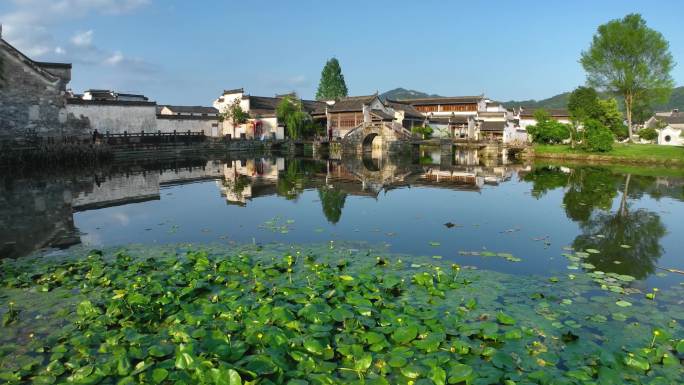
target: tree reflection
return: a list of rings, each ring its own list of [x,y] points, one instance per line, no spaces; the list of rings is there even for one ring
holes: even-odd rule
[[[567,186],[569,177],[560,167],[550,166],[546,166],[542,167],[536,167],[522,178],[528,182],[532,182],[533,187],[531,193],[532,196],[538,199],[544,196],[548,191]]]
[[[584,222],[588,221],[595,209],[610,211],[612,203],[617,194],[617,177],[608,170],[603,168],[591,167],[583,167],[575,169],[569,174],[568,183],[568,189],[563,198],[566,214],[572,221]]]
[[[589,220],[581,224],[583,233],[575,238],[572,246],[577,250],[585,250],[591,248],[599,250],[599,254],[590,254],[586,260],[601,271],[632,275],[639,279],[644,278],[655,271],[657,261],[661,257],[663,249],[660,245],[660,240],[667,232],[658,214],[641,209],[623,214],[599,213]]]
[[[330,223],[335,224],[339,222],[346,199],[347,195],[346,193],[333,187],[333,188],[322,187],[318,189],[319,196],[322,206],[323,212],[326,218]]]
[[[532,196],[539,199],[549,191],[558,188],[566,188],[563,199],[566,216],[570,219],[579,223],[582,233],[575,238],[572,247],[576,250],[596,249],[601,253],[590,254],[586,261],[595,266],[598,270],[630,275],[642,279],[655,271],[657,262],[662,255],[663,249],[660,244],[661,238],[666,234],[666,229],[657,213],[643,209],[630,211],[630,202],[654,191],[655,178],[616,174],[605,168],[599,167],[578,167],[571,170],[550,166],[535,169],[523,178],[533,183]],[[615,211],[611,209],[619,193],[619,205]]]

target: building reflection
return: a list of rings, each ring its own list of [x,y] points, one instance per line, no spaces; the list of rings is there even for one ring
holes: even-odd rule
[[[80,243],[82,235],[74,223],[74,213],[161,199],[161,190],[167,186],[213,180],[217,186],[216,197],[222,197],[229,205],[246,206],[259,197],[276,196],[295,201],[307,190],[317,193],[323,215],[331,223],[338,223],[349,196],[379,199],[382,192],[414,186],[478,192],[487,185],[495,186],[512,180],[516,175],[532,184],[532,195],[538,198],[554,188],[564,188],[564,207],[569,218],[580,223],[589,235],[607,230],[607,225],[600,225],[596,209],[606,211],[617,196],[624,196],[623,216],[637,214],[628,208],[630,199],[646,194],[656,199],[666,196],[684,200],[683,182],[675,178],[631,177],[628,188],[620,190],[617,185],[627,183],[600,168],[547,168],[518,164],[508,164],[481,158],[476,151],[456,150],[452,158],[445,161],[437,151],[427,149],[413,157],[374,156],[371,152],[365,156],[331,160],[270,156],[153,162],[113,165],[103,168],[65,172],[49,172],[25,175],[10,172],[0,175],[0,257],[19,257],[45,247],[68,247]],[[587,244],[586,237],[578,240],[578,244]],[[629,241],[635,245],[640,244],[634,240]],[[607,219],[600,223],[612,223]]]
[[[243,206],[255,196],[268,195],[272,195],[276,192],[275,187],[279,177],[279,173],[285,169],[285,159],[280,157],[270,159],[266,158],[247,159],[227,161],[222,165],[222,179],[217,181],[221,194],[229,204],[235,204]]]

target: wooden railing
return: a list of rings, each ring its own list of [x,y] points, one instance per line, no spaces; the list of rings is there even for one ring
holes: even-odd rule
[[[111,145],[146,144],[188,144],[204,142],[207,138],[203,131],[195,132],[189,131],[164,133],[160,132],[154,133],[139,132],[135,133],[130,133],[126,132],[119,134],[112,134],[108,132],[103,134],[96,132],[93,133],[93,141]]]

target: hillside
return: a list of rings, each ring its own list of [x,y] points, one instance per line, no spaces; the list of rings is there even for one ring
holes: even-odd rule
[[[509,101],[503,103],[505,107],[510,108],[520,106],[526,106],[532,108],[566,108],[570,93],[566,92],[546,99],[538,100]],[[682,86],[674,89],[672,94],[668,102],[664,104],[654,106],[654,111],[667,111],[676,108],[684,111],[684,86]],[[602,97],[608,97],[608,95],[602,95]],[[617,99],[621,102],[621,97]]]
[[[523,106],[534,108],[566,108],[570,92],[565,92],[546,99],[538,100],[529,100],[511,101],[503,102],[504,106],[508,108]],[[438,95],[425,93],[420,91],[397,88],[392,90],[385,92],[380,95],[381,99],[391,99],[396,100],[416,98],[441,97]],[[655,111],[667,111],[676,108],[684,111],[684,85],[674,89],[669,101],[665,104],[653,106]]]
[[[401,88],[396,88],[385,92],[379,95],[382,100],[389,99],[395,100],[410,99],[419,98],[440,97],[439,95],[433,94],[428,94],[423,92]]]

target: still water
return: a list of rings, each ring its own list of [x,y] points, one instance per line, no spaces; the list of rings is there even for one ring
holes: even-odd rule
[[[17,259],[37,251],[49,255],[84,248],[98,248],[132,244],[218,243],[237,244],[356,242],[360,247],[382,247],[393,253],[428,256],[464,265],[516,274],[550,276],[584,270],[597,270],[634,276],[638,288],[673,286],[684,282],[684,275],[669,273],[662,269],[684,270],[684,176],[681,170],[507,163],[479,158],[475,152],[458,151],[452,159],[440,159],[439,151],[427,150],[414,159],[374,158],[323,160],[284,157],[272,155],[113,165],[99,169],[44,172],[3,171],[0,189],[0,256]],[[600,250],[577,262],[562,255],[570,250]]]

